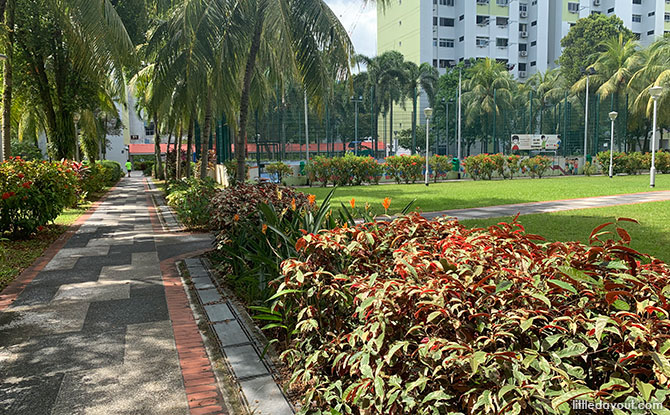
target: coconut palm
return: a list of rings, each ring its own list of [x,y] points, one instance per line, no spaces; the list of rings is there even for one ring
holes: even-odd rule
[[[670,88],[670,37],[663,37],[655,42],[645,51],[639,52],[637,58],[639,59],[636,63],[638,68],[631,77],[627,85],[635,95],[635,98],[631,104],[631,111],[646,119],[651,119],[653,112],[653,101],[649,94],[649,89],[654,86],[663,86],[663,92],[659,100],[659,106],[667,107],[670,103],[670,93],[667,92]],[[658,116],[658,122],[660,126],[670,126],[670,116],[667,111],[659,111]]]
[[[439,78],[439,72],[430,64],[425,62],[420,65],[407,61],[403,66],[405,72],[406,82],[404,85],[406,97],[412,100],[412,106],[413,110],[412,115],[412,153],[416,152],[416,136],[417,114],[417,102],[422,90],[426,94],[429,102],[429,106],[433,108],[436,93],[437,85]]]
[[[462,96],[465,107],[465,119],[468,126],[473,127],[481,137],[488,139],[488,130],[495,117],[497,123],[501,118],[501,110],[512,107],[512,100],[515,83],[505,66],[489,58],[478,60],[470,70],[470,78],[463,83],[464,92]]]

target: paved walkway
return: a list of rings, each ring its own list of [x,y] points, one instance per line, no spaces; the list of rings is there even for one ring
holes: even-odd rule
[[[138,176],[123,179],[94,212],[83,217],[76,233],[70,232],[47,253],[54,256],[48,261],[38,261],[0,295],[0,414],[170,414],[225,413],[209,362],[186,296],[175,269],[174,259],[212,247],[209,235],[169,234],[160,231],[143,178]]]
[[[554,201],[536,202],[495,206],[441,211],[437,212],[427,212],[421,215],[427,218],[434,218],[446,215],[450,217],[454,217],[459,220],[491,218],[542,213],[623,205],[670,200],[670,191],[654,191],[649,192],[608,196],[561,200]]]

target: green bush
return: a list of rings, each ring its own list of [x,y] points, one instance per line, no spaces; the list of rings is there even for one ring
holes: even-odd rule
[[[481,154],[473,156],[467,157],[464,161],[465,172],[471,176],[475,180],[482,179],[491,180],[493,174],[498,168],[496,161],[499,163],[503,162],[502,157],[489,155],[490,154]]]
[[[452,156],[432,155],[429,159],[429,165],[432,172],[432,177],[436,183],[440,177],[445,178],[449,172],[453,170],[452,160]]]
[[[52,222],[67,207],[76,205],[82,185],[82,178],[86,177],[86,167],[79,164],[65,162],[25,161],[17,157],[4,162],[0,166],[0,232],[9,232],[17,234],[31,233],[40,227]]]
[[[202,180],[195,178],[190,178],[174,182],[168,185],[168,194],[166,198],[168,205],[173,207],[180,221],[189,229],[204,229],[208,227],[211,214],[211,207],[210,202],[217,192],[217,184],[213,179],[209,178]]]
[[[280,184],[283,178],[293,175],[293,170],[290,166],[285,164],[281,162],[276,162],[267,165],[266,168],[267,173],[272,175],[276,175]]]
[[[399,184],[402,180],[406,183],[414,183],[423,177],[424,162],[425,162],[424,158],[419,155],[402,155],[398,156],[390,156],[385,159],[385,167],[386,173],[394,179]]]
[[[583,168],[583,174],[588,177],[596,173],[597,173],[597,169],[595,165],[590,162],[586,162]]]
[[[384,172],[384,166],[378,163],[375,159],[370,156],[356,156],[352,154],[347,154],[342,157],[332,157],[318,156],[311,160],[306,170],[310,180],[319,182],[325,187],[329,182],[339,186],[356,185],[360,185],[364,183],[378,184]]]
[[[44,157],[40,149],[36,145],[25,140],[24,141],[12,140],[11,143],[11,156],[17,156],[24,160],[28,161],[35,160],[42,160]]]
[[[613,152],[613,174],[618,174],[622,173],[626,171],[626,160],[628,157],[626,153],[618,152]],[[608,174],[609,170],[610,158],[610,151],[604,151],[596,154],[596,162],[598,163],[603,174]]]
[[[116,184],[120,179],[123,175],[123,172],[121,166],[118,162],[109,160],[103,160],[97,162],[98,166],[102,169],[102,174],[104,178],[105,182],[105,186],[110,187]]]
[[[544,175],[550,168],[553,162],[549,157],[539,155],[533,157],[527,158],[521,161],[520,166],[524,173],[528,173],[531,178],[542,178]]]
[[[589,246],[576,242],[543,243],[538,236],[525,234],[521,225],[515,223],[470,230],[449,219],[429,220],[413,215],[385,223],[369,223],[306,235],[297,242],[298,256],[283,263],[275,300],[265,315],[273,327],[282,327],[294,337],[282,355],[293,375],[290,382],[301,389],[303,414],[450,414],[489,415],[498,414],[553,415],[574,413],[569,404],[575,399],[612,403],[655,403],[668,408],[670,369],[670,341],[668,337],[670,267],[630,249],[628,233],[617,225],[612,240],[601,240],[603,227],[594,230]],[[653,413],[668,413],[665,408]]]

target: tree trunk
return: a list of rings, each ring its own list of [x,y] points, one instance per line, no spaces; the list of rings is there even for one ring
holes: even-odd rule
[[[395,144],[395,137],[393,129],[394,128],[393,123],[393,99],[390,99],[390,113],[389,117],[390,135],[391,139],[394,144]],[[396,147],[396,154],[398,149]]]
[[[195,121],[195,110],[191,116],[189,120],[188,134],[187,139],[187,146],[186,155],[187,153],[186,162],[186,177],[189,178],[191,177],[191,170],[192,150],[194,133]]]
[[[235,141],[235,152],[237,163],[236,170],[237,182],[244,183],[246,179],[246,164],[245,164],[247,144],[247,127],[249,108],[251,82],[253,76],[258,52],[260,48],[260,43],[263,29],[265,14],[264,14],[266,5],[264,1],[260,1],[258,7],[252,40],[245,69],[241,96],[240,101],[240,120],[239,133]]]
[[[166,148],[166,161],[164,165],[163,166],[163,176],[165,180],[168,180],[168,160],[167,155],[169,154],[170,150],[170,146],[172,138],[172,132],[171,127],[169,127],[167,143]]]
[[[158,180],[163,180],[163,173],[162,158],[160,146],[161,142],[158,120],[158,116],[156,112],[154,114],[154,142],[155,162],[154,166],[155,176]]]
[[[176,144],[175,175],[176,180],[181,180],[181,164],[182,138],[183,134],[182,121],[180,121],[178,133],[176,140]]]
[[[203,180],[207,177],[208,173],[209,155],[209,144],[212,122],[212,101],[211,94],[208,88],[205,105],[205,110],[203,131],[203,135],[201,139],[201,160],[200,179]]]
[[[411,154],[414,155],[416,151],[417,147],[416,127],[417,125],[417,99],[416,88],[413,88],[413,100],[412,125],[412,145]]]
[[[14,40],[14,0],[8,0],[6,10],[6,24],[8,28],[7,37],[7,41],[5,51],[7,57],[4,64],[3,83],[3,88],[2,135],[4,160],[9,159],[11,152],[11,111],[12,89],[12,68]]]

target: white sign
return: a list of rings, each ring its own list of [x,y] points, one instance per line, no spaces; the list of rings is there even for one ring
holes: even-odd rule
[[[533,135],[529,134],[513,134],[511,137],[511,150],[514,151],[526,150],[539,151],[557,151],[561,146],[561,140],[560,135],[547,135],[543,134],[541,135],[537,134]]]

